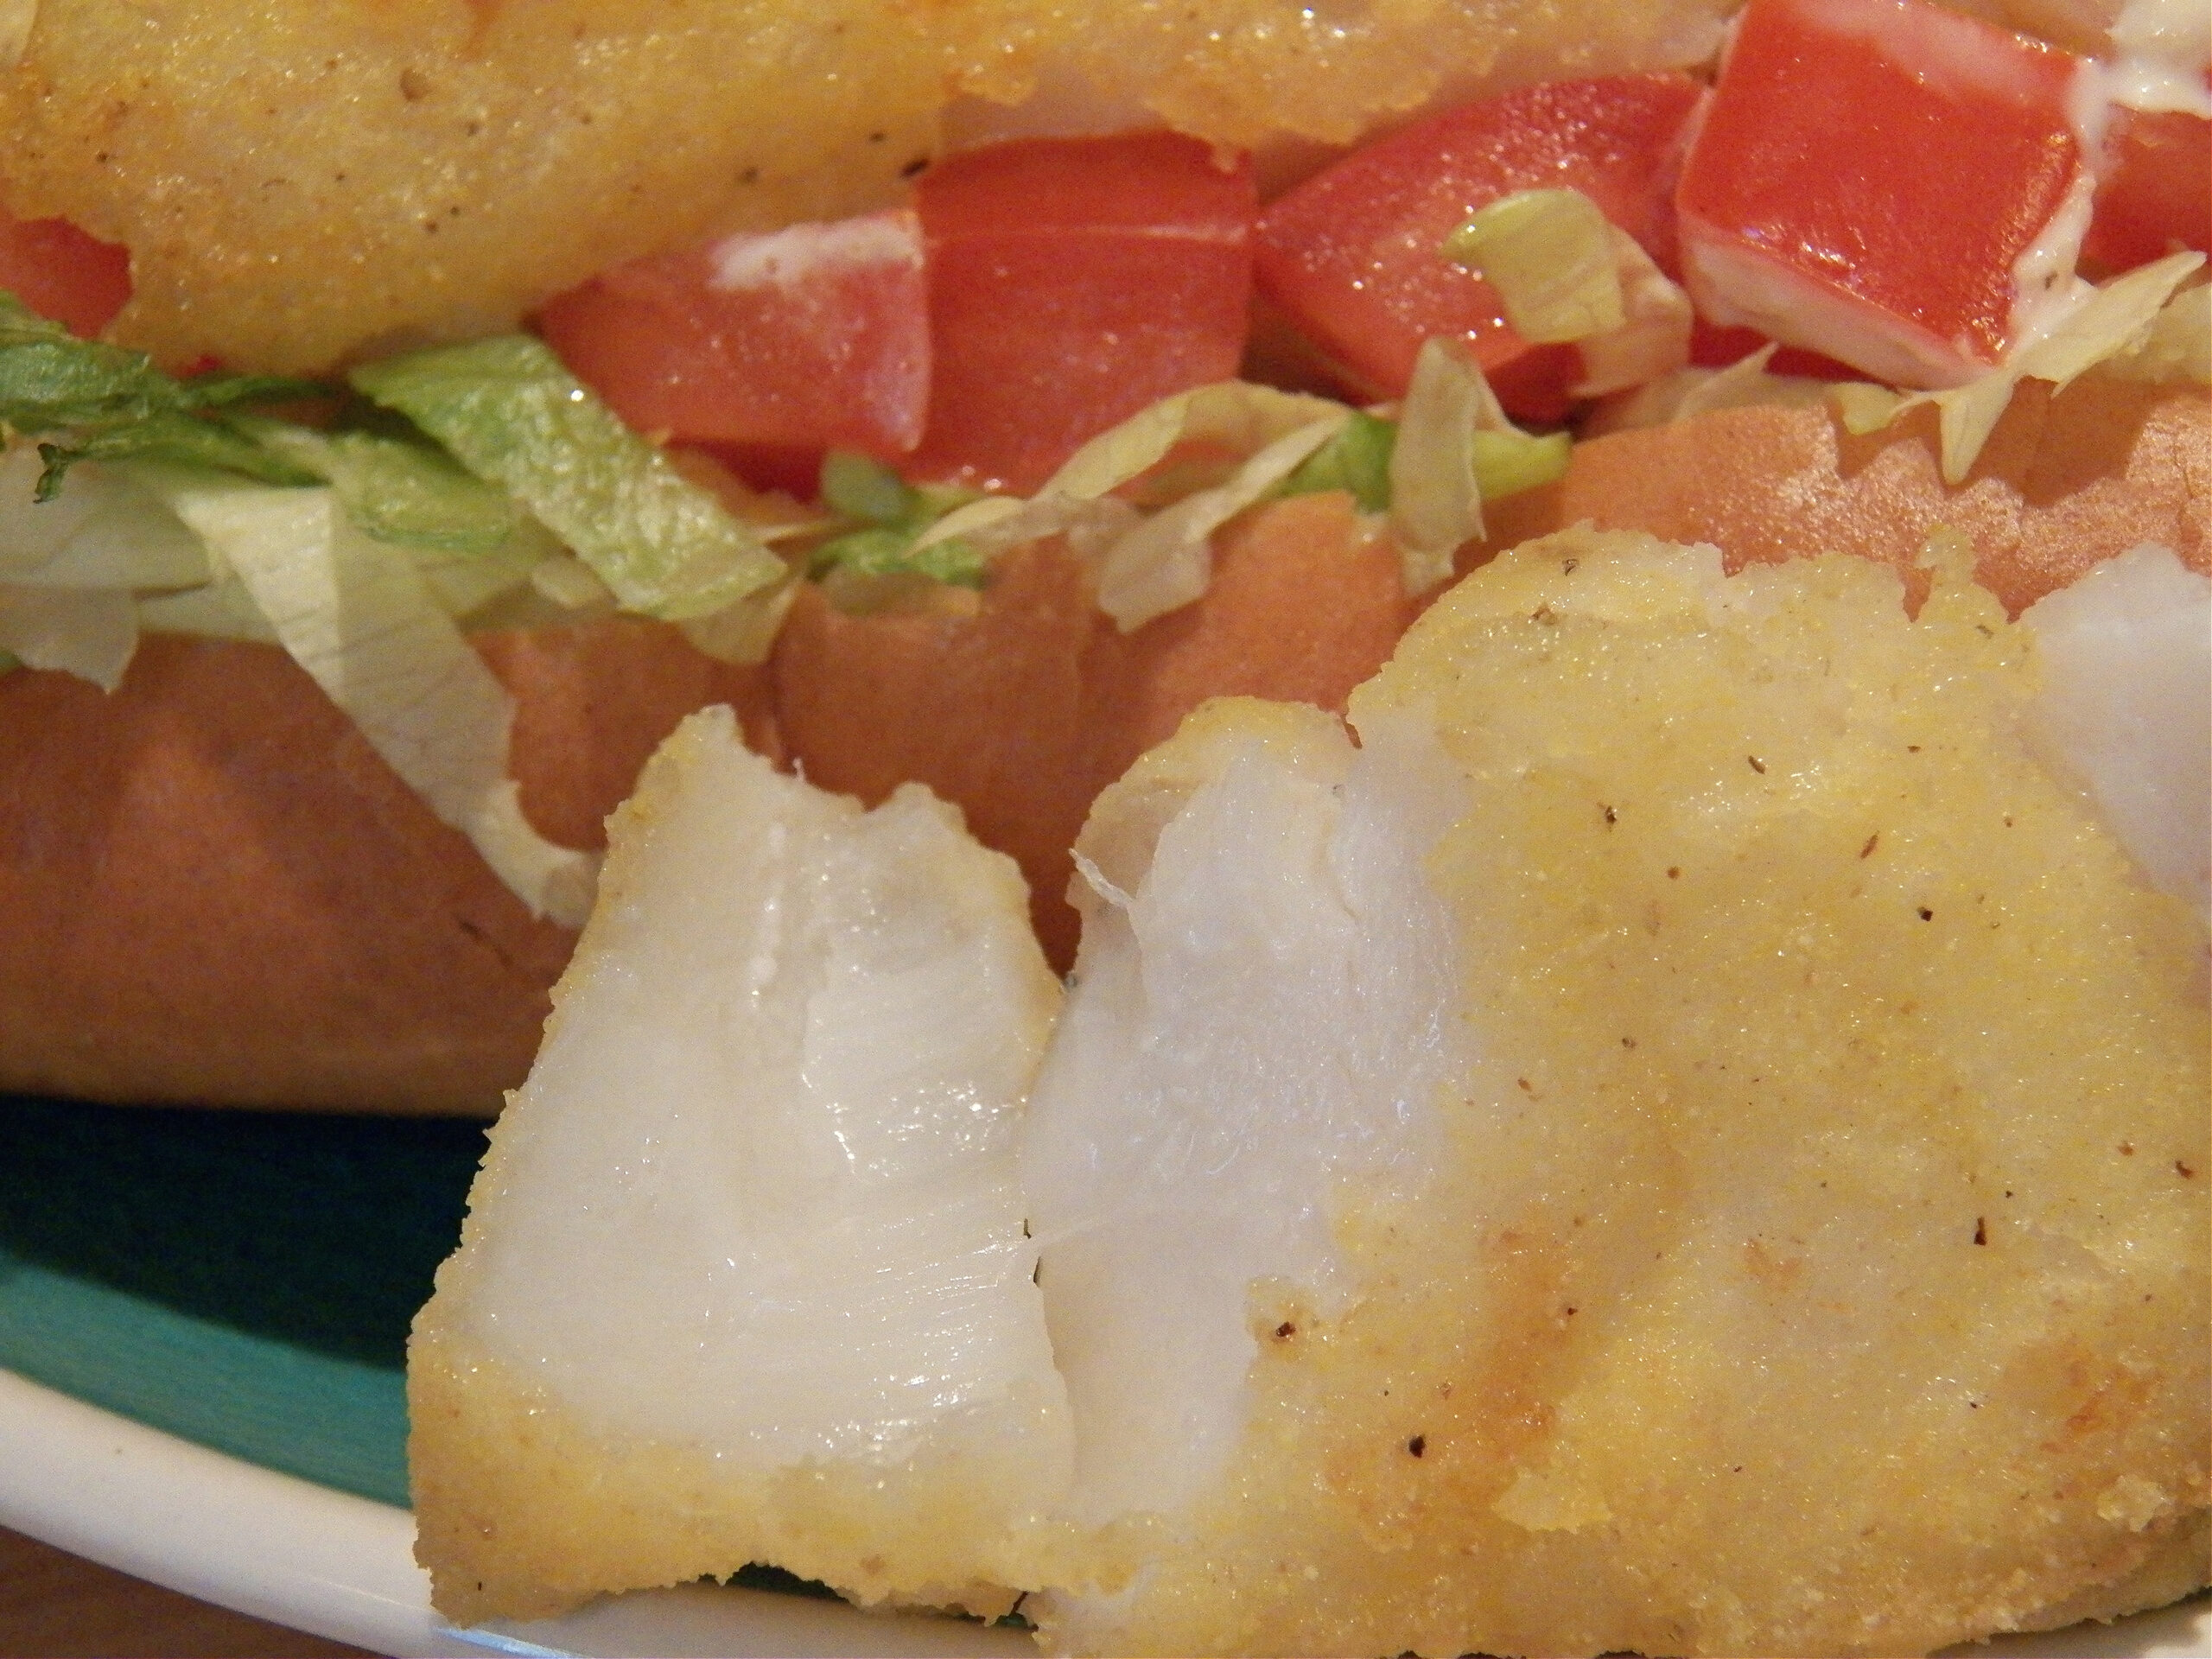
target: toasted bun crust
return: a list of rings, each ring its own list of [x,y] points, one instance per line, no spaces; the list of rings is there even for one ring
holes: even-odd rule
[[[112,697],[67,676],[23,671],[0,677],[0,1089],[119,1100],[404,1112],[489,1112],[525,1074],[572,933],[531,918],[454,831],[437,822],[289,658],[264,645],[151,639]],[[1040,934],[1058,966],[1073,956],[1070,846],[1095,794],[1209,696],[1243,692],[1334,708],[1383,661],[1419,607],[1400,590],[1395,549],[1362,530],[1342,497],[1317,495],[1263,507],[1218,537],[1214,586],[1202,602],[1123,637],[1090,602],[1079,565],[1050,544],[1012,555],[973,617],[845,617],[804,594],[766,669],[734,671],[702,658],[670,629],[629,620],[478,642],[519,702],[514,760],[531,818],[556,841],[592,846],[650,750],[685,711],[733,701],[755,746],[871,803],[914,778],[963,807],[979,836],[1022,863]],[[2212,405],[2202,391],[2165,391],[2087,379],[2056,399],[2025,391],[1964,486],[1942,486],[1925,423],[1851,440],[1823,410],[1741,409],[1581,444],[1565,481],[1494,507],[1491,543],[1467,550],[1467,565],[1515,541],[1579,519],[1719,544],[1732,563],[1842,549],[1913,570],[1931,530],[1947,524],[1974,540],[1980,578],[2014,610],[2142,540],[2162,541],[2201,571],[2212,561]]]
[[[1725,409],[1677,425],[1618,433],[1579,445],[1564,480],[1497,504],[1480,557],[1577,521],[1719,545],[1731,568],[1808,552],[1848,551],[1898,567],[1916,605],[1928,586],[1919,565],[1931,532],[1945,527],[1967,536],[1976,550],[1976,577],[2015,614],[2101,562],[2145,540],[2164,543],[2196,570],[2208,569],[2208,504],[2212,502],[2212,401],[2202,389],[2158,387],[2091,374],[2055,396],[2046,382],[2024,382],[1961,485],[1948,487],[1940,478],[1936,411],[1923,406],[1885,432],[1852,437],[1827,407]]]
[[[60,673],[20,671],[0,679],[0,1090],[129,1101],[392,1112],[490,1113],[526,1071],[574,933],[530,916],[456,832],[439,822],[296,665],[272,645],[159,637],[146,639],[113,696]],[[599,820],[624,796],[647,753],[684,712],[708,701],[732,701],[755,714],[747,735],[771,747],[760,674],[722,668],[655,625],[622,621],[481,641],[484,654],[518,696],[515,759],[527,812],[544,834],[573,845],[604,844]]]

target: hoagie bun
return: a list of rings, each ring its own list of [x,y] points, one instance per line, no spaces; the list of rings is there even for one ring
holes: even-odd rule
[[[0,900],[16,944],[0,957],[0,1087],[104,1097],[369,1110],[490,1112],[524,1075],[572,933],[529,917],[455,833],[437,823],[280,651],[257,644],[149,640],[114,697],[57,673],[0,677]],[[628,621],[480,640],[519,704],[516,766],[531,817],[553,840],[587,846],[658,739],[690,708],[723,700],[740,707],[750,741],[826,785],[877,801],[911,778],[963,806],[978,835],[1022,863],[1039,933],[1062,966],[1075,944],[1069,850],[1093,795],[1210,695],[1252,694],[1334,707],[1383,660],[1416,609],[1396,581],[1396,550],[1361,531],[1344,497],[1322,494],[1265,507],[1223,537],[1214,586],[1199,603],[1123,636],[1090,605],[1077,562],[1049,543],[1014,556],[974,617],[849,617],[804,597],[764,670],[734,671],[697,654],[671,630]],[[1824,410],[1739,409],[1582,444],[1563,483],[1500,505],[1498,543],[1581,518],[1719,545],[1732,564],[1827,546],[1910,567],[1938,524],[1973,538],[1983,581],[2016,611],[2099,561],[2154,540],[2206,569],[2212,416],[2201,395],[2085,381],[2056,399],[2024,396],[1966,486],[1940,483],[1929,432],[1912,426],[1875,441],[1843,439]]]

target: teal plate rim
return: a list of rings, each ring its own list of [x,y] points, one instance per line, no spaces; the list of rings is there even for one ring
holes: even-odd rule
[[[107,1106],[12,1095],[0,1104],[0,1365],[93,1406],[255,1464],[394,1506],[406,1506],[404,1349],[407,1327],[455,1241],[487,1126],[474,1120],[303,1115]]]

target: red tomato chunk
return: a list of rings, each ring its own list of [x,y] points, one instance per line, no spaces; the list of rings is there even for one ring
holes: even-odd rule
[[[2203,117],[2181,111],[2142,112],[2115,107],[2106,144],[2106,161],[2095,196],[2094,216],[2082,256],[2111,271],[2123,270],[2183,248],[2212,249],[2212,124]]]
[[[1561,187],[1579,189],[1671,271],[1675,251],[1669,197],[1680,136],[1700,95],[1688,76],[1663,73],[1547,83],[1432,117],[1354,153],[1283,195],[1261,216],[1255,264],[1257,283],[1358,396],[1390,398],[1403,394],[1422,340],[1438,335],[1467,340],[1506,407],[1522,419],[1558,420],[1567,412],[1570,387],[1584,378],[1580,353],[1571,346],[1532,346],[1510,331],[1491,285],[1440,256],[1443,240],[1477,209],[1519,189]]]
[[[1677,198],[1688,284],[1701,315],[1826,354],[1892,384],[1925,387],[1963,384],[1999,362],[2016,330],[2016,264],[2046,232],[2075,187],[2082,160],[2068,113],[2068,90],[2080,62],[2068,54],[1918,0],[1750,0],[1685,164]],[[2071,261],[2061,249],[2055,279],[2071,276]]]
[[[1251,288],[1250,233],[1258,203],[1249,162],[1223,162],[1207,144],[1162,132],[1109,137],[1019,140],[955,155],[922,175],[915,200],[927,242],[934,367],[925,440],[905,467],[912,476],[1029,491],[1084,442],[1165,396],[1236,375],[1243,353]]]
[[[919,442],[928,394],[931,359],[922,236],[913,213],[894,210],[825,225],[807,224],[627,263],[547,303],[538,321],[551,346],[634,428],[686,442],[756,446],[811,454],[838,446],[893,459]]]
[[[132,292],[128,251],[120,245],[102,242],[61,219],[19,220],[0,211],[0,289],[13,294],[33,312],[62,324],[81,338],[98,336],[127,302]]]

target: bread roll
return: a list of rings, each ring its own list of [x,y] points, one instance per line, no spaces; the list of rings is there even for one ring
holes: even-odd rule
[[[271,646],[150,639],[114,696],[61,676],[20,671],[0,682],[0,1089],[119,1100],[396,1112],[490,1112],[524,1077],[573,933],[530,918],[455,832],[437,822],[297,668]],[[1124,637],[1090,604],[1080,565],[1056,543],[1020,550],[1001,563],[974,616],[844,616],[805,592],[764,669],[733,670],[698,655],[671,630],[632,620],[479,639],[480,649],[519,700],[514,760],[531,819],[554,841],[590,846],[658,741],[694,707],[732,701],[756,747],[872,804],[915,779],[962,807],[980,838],[1021,863],[1047,956],[1065,969],[1076,939],[1069,849],[1096,792],[1207,697],[1234,692],[1332,708],[1380,665],[1420,607],[1402,591],[1395,547],[1360,523],[1341,495],[1269,504],[1224,531],[1208,595]],[[1562,482],[1493,505],[1491,541],[1463,554],[1465,569],[1524,537],[1579,520],[1720,545],[1730,563],[1840,548],[1910,569],[1939,524],[1973,539],[1981,578],[2014,612],[2096,563],[2151,539],[2207,569],[2212,411],[2201,391],[2158,391],[2090,377],[2056,398],[2028,386],[1962,487],[1940,482],[1930,420],[1851,440],[1824,409],[1738,409],[1580,444]]]
[[[118,1101],[390,1112],[491,1113],[525,1073],[574,933],[531,917],[457,831],[441,823],[283,651],[257,643],[149,637],[112,696],[66,674],[20,671],[0,679],[0,1089]],[[570,845],[603,845],[600,819],[624,797],[654,744],[691,708],[727,700],[746,711],[749,741],[773,753],[764,671],[732,670],[696,653],[671,628],[627,620],[479,639],[480,649],[519,701],[513,752],[526,811],[543,833]]]

